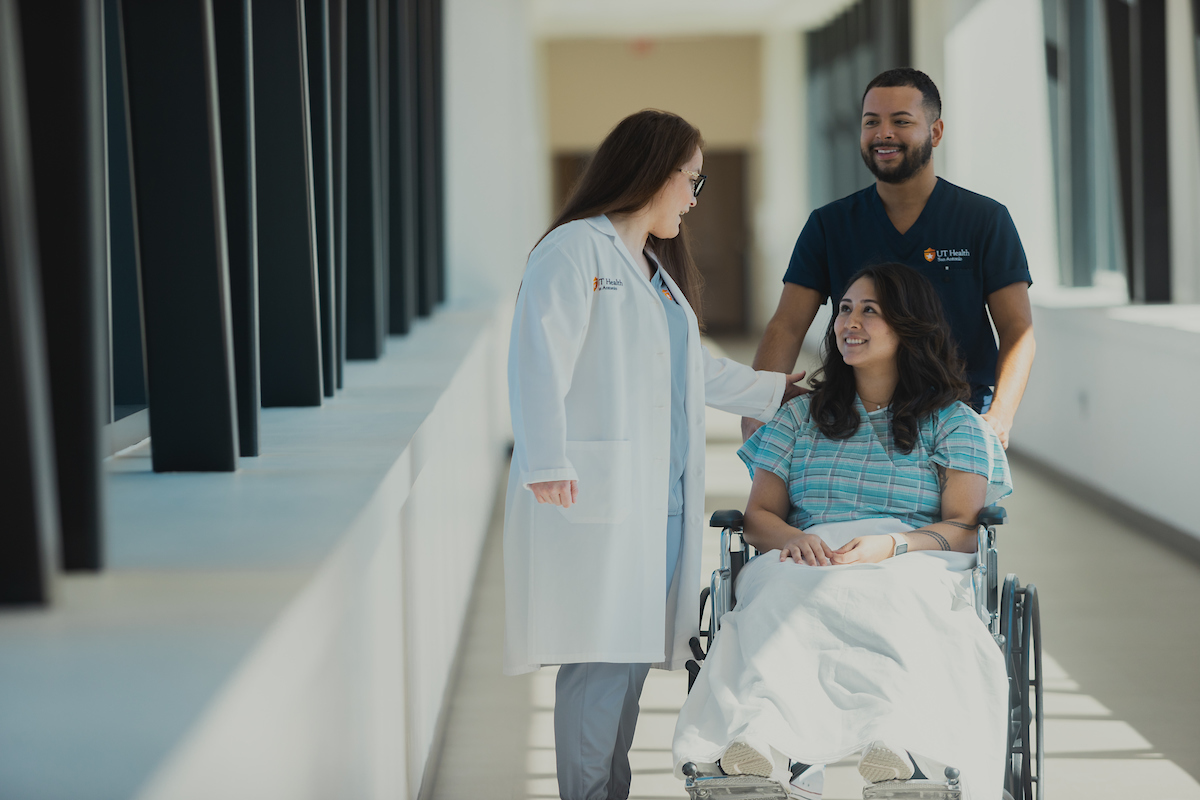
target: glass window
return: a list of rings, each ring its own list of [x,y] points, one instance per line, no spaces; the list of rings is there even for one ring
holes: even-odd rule
[[[1058,209],[1060,280],[1065,286],[1124,285],[1126,270],[1125,234],[1122,216],[1112,76],[1108,56],[1107,22],[1102,5],[1086,0],[1043,0],[1043,6],[1053,155],[1055,162],[1055,193]]]

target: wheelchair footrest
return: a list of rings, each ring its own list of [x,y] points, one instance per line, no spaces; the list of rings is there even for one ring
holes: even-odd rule
[[[951,785],[946,781],[920,780],[893,780],[870,784],[863,789],[863,800],[962,800],[962,791],[959,785]]]
[[[713,776],[705,777],[688,778],[685,787],[691,800],[708,800],[712,799],[729,800],[787,800],[788,796],[779,782],[767,778],[752,776]]]

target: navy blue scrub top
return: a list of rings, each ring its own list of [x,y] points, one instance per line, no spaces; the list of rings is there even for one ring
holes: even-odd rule
[[[850,277],[864,266],[897,261],[916,269],[930,280],[943,302],[943,309],[967,365],[968,379],[972,384],[994,385],[998,351],[985,307],[987,295],[1016,282],[1032,284],[1027,259],[1011,216],[1003,204],[939,179],[917,222],[904,234],[900,234],[888,217],[874,185],[813,211],[798,239],[784,281],[811,288],[839,302]]]
[[[650,281],[665,309],[670,338],[671,370],[671,421],[668,516],[677,515],[683,513],[683,474],[689,448],[688,432],[685,405],[688,325],[685,313],[661,278],[661,270],[656,270]]]

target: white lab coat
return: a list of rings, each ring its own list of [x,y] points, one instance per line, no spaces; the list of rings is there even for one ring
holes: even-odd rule
[[[550,233],[531,253],[516,306],[510,341],[508,379],[515,444],[506,499],[504,551],[506,584],[506,674],[520,674],[547,664],[591,662],[651,663],[660,668],[681,669],[689,656],[687,641],[698,629],[701,539],[704,528],[705,405],[768,421],[780,405],[785,377],[712,356],[701,346],[696,317],[669,275],[662,277],[684,308],[688,321],[686,409],[690,446],[684,473],[684,532],[677,578],[666,598],[665,561],[670,443],[671,368],[667,319],[660,300],[605,216],[563,224]],[[537,504],[529,483],[578,479],[578,502],[569,509]]]

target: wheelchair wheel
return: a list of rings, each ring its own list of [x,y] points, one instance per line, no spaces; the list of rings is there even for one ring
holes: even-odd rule
[[[1044,748],[1042,739],[1043,721],[1043,684],[1040,618],[1037,590],[1033,584],[1022,588],[1015,575],[1009,574],[1004,582],[1001,598],[1001,631],[1010,687],[1010,709],[1008,739],[1008,768],[1004,789],[1016,800],[1043,800],[1044,786],[1043,778]]]

